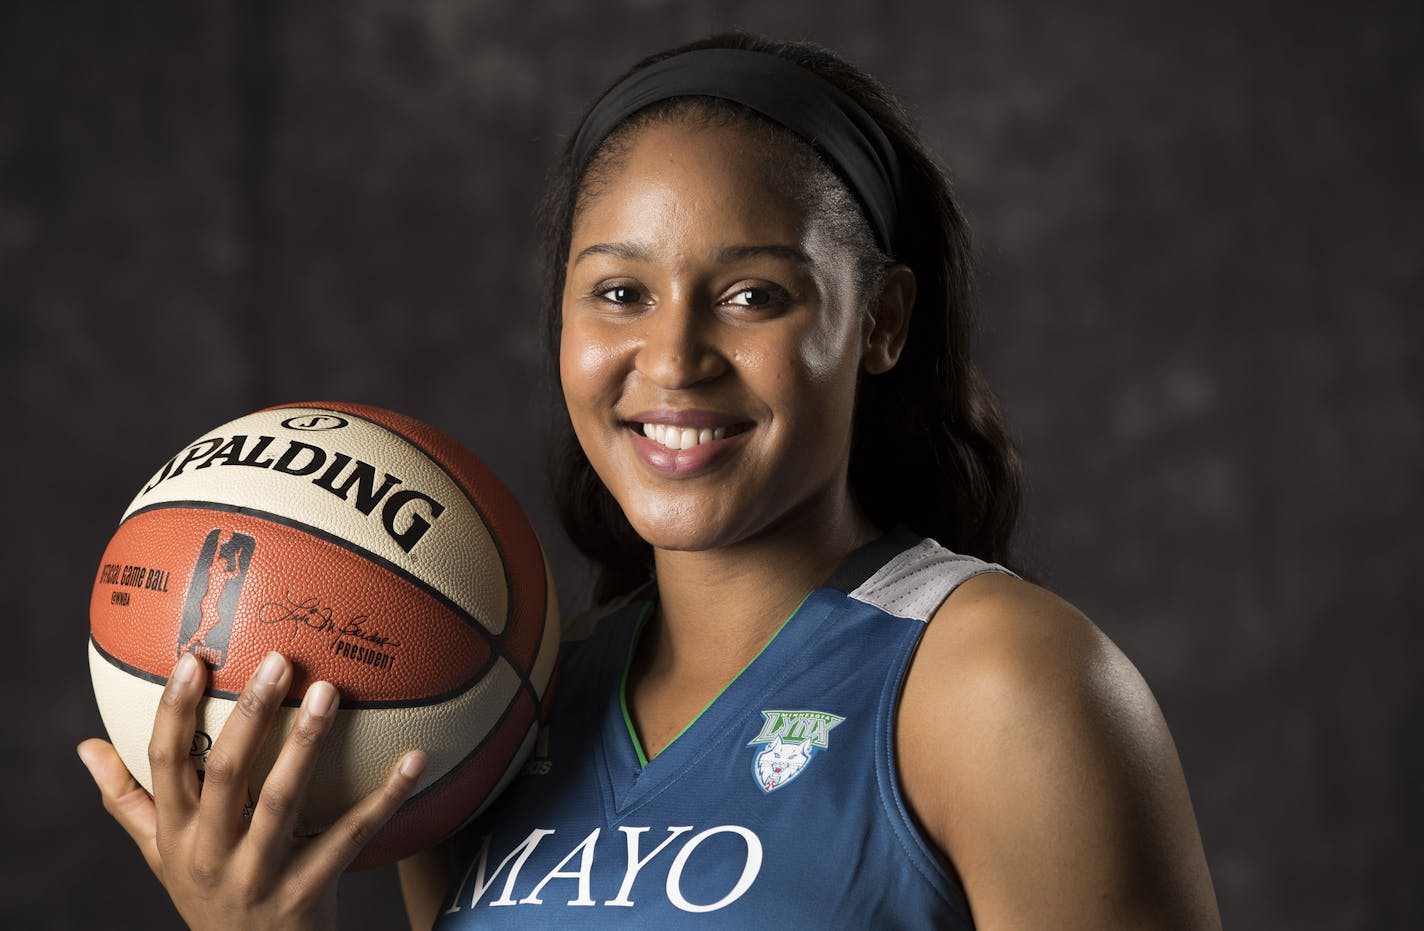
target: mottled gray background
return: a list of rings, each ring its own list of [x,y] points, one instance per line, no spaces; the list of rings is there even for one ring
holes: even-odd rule
[[[4,915],[10,927],[167,927],[178,920],[122,832],[108,820],[71,747],[101,730],[83,661],[88,593],[103,546],[128,498],[170,452],[210,427],[259,405],[318,397],[377,403],[433,422],[474,448],[516,487],[557,561],[566,603],[582,598],[583,575],[551,517],[542,466],[531,213],[544,169],[587,98],[639,54],[731,25],[820,40],[877,73],[901,94],[954,173],[984,256],[983,356],[1032,471],[1023,544],[1048,583],[1090,614],[1145,672],[1170,721],[1186,768],[1226,923],[1240,929],[1421,927],[1419,612],[1409,598],[1421,548],[1424,399],[1420,373],[1424,107],[1420,4],[1044,2],[659,2],[510,4],[442,2],[234,3],[173,5],[12,2],[0,6],[0,297],[5,398],[22,425],[4,457],[7,613]],[[349,927],[388,927],[401,920],[390,872],[345,879]]]

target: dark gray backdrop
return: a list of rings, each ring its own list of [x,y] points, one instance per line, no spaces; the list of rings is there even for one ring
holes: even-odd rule
[[[568,605],[582,599],[583,575],[551,517],[542,466],[531,213],[544,169],[589,95],[642,53],[731,25],[824,41],[880,76],[901,94],[954,173],[984,256],[982,353],[1032,472],[1023,545],[1049,584],[1091,615],[1141,668],[1160,700],[1182,753],[1226,922],[1241,929],[1420,926],[1418,609],[1408,600],[1421,545],[1420,225],[1424,114],[1420,4],[1194,4],[1147,12],[1139,2],[679,3],[639,0],[607,5],[374,1],[345,4],[184,4],[169,10],[31,2],[0,6],[0,286],[5,395],[22,426],[6,445],[8,651],[3,912],[24,927],[166,927],[177,920],[129,842],[106,817],[71,747],[100,730],[84,659],[87,596],[101,550],[124,504],[162,459],[207,428],[262,404],[319,397],[377,403],[431,421],[471,446],[512,483],[551,550]],[[345,879],[350,927],[389,927],[401,917],[389,871]]]

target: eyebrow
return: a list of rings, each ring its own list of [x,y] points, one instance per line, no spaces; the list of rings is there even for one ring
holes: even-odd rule
[[[805,252],[792,246],[767,244],[728,246],[717,249],[712,256],[717,263],[726,264],[758,257],[768,257],[789,261],[801,266],[808,266],[812,264]],[[647,262],[654,260],[652,250],[644,244],[631,242],[593,244],[580,251],[571,265],[576,265],[586,257],[592,255],[606,255],[630,261]]]
[[[794,247],[782,245],[746,245],[724,247],[716,251],[715,257],[718,262],[725,263],[763,256],[785,260],[804,266],[809,266],[812,262],[803,250]]]
[[[619,243],[599,243],[589,246],[578,253],[571,265],[576,265],[586,257],[593,255],[607,255],[632,261],[650,261],[652,256],[651,250],[645,245],[628,242]]]

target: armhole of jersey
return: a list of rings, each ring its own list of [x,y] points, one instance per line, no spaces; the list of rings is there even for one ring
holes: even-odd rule
[[[916,624],[915,635],[907,637],[898,655],[892,674],[888,675],[880,698],[877,719],[876,779],[886,815],[909,861],[922,876],[960,916],[967,925],[972,924],[967,895],[952,861],[946,852],[943,863],[935,851],[933,844],[910,811],[903,792],[895,755],[898,709],[909,668],[928,623],[945,599],[967,579],[990,572],[1014,573],[997,564],[974,560],[975,565],[956,564],[952,582],[940,593],[917,592],[916,614],[923,613],[924,617],[908,617],[880,606],[890,617],[887,621]],[[965,559],[940,548],[940,553],[956,561]]]
[[[908,808],[901,786],[898,766],[895,759],[896,717],[907,671],[925,627],[925,622],[913,622],[920,625],[920,634],[908,639],[900,653],[896,672],[888,676],[879,703],[877,731],[876,780],[880,793],[880,800],[886,816],[910,863],[950,906],[962,910],[965,921],[970,919],[966,894],[951,861],[948,870],[935,853],[932,843]]]

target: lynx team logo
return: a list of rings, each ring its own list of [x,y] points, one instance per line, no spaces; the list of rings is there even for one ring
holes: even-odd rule
[[[764,725],[759,733],[747,746],[765,746],[753,756],[753,774],[758,786],[766,793],[782,788],[802,773],[812,760],[817,752],[829,748],[829,732],[843,722],[845,718],[824,712],[808,710],[763,710]]]
[[[207,536],[199,555],[186,597],[177,646],[177,653],[192,652],[214,669],[222,668],[241,589],[255,548],[255,538],[243,533],[213,529]]]

